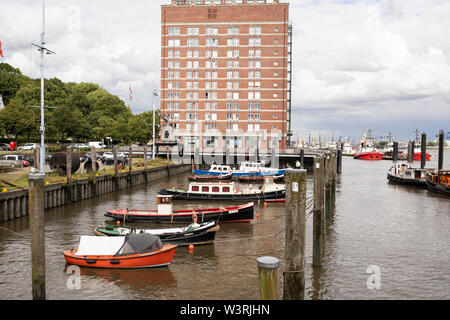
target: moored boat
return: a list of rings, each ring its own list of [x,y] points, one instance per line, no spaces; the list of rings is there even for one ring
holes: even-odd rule
[[[216,233],[220,228],[216,221],[211,221],[199,224],[195,222],[185,227],[169,228],[155,229],[141,228],[137,228],[129,226],[111,225],[101,226],[97,227],[94,231],[95,234],[101,236],[123,236],[131,234],[143,234],[141,233],[151,234],[159,237],[163,243],[180,245],[199,244],[203,244],[212,243],[215,239]]]
[[[117,210],[110,210],[104,215],[107,217],[122,221],[151,222],[174,223],[188,223],[192,222],[193,214],[196,214],[199,222],[215,221],[232,222],[248,222],[254,219],[254,203],[252,202],[237,206],[226,207],[206,208],[173,210],[173,200],[171,195],[158,195],[157,198],[158,206],[157,210],[115,209]]]
[[[426,177],[426,183],[428,190],[435,192],[436,192],[450,196],[450,171],[448,170],[436,170],[429,172]]]
[[[406,164],[397,163],[389,169],[387,173],[387,178],[390,182],[400,184],[412,185],[419,186],[425,186],[426,176],[430,169],[413,168]]]
[[[201,175],[195,175],[195,174],[188,177],[189,180],[192,181],[213,181],[228,180],[232,178],[232,174],[231,172],[229,173],[222,174],[216,175],[209,174]]]
[[[371,148],[364,148],[360,151],[362,152],[357,153],[354,155],[354,159],[367,160],[382,160],[383,158],[382,154],[375,149]]]
[[[250,175],[246,176],[240,176],[238,177],[238,181],[244,183],[264,183],[265,177],[260,175]],[[283,182],[284,180],[284,175],[281,175],[277,176],[273,176],[274,182]]]
[[[232,182],[192,182],[186,187],[173,187],[161,188],[159,193],[163,195],[172,195],[174,198],[182,200],[220,200],[243,201],[263,200],[272,199],[281,199],[285,198],[285,185],[273,183],[273,177],[265,177],[264,185],[239,185]]]
[[[243,161],[240,165],[239,169],[231,169],[231,167],[227,165],[219,165],[213,164],[209,170],[193,170],[193,175],[218,175],[231,172],[233,177],[246,176],[250,175],[257,176],[276,176],[285,174],[285,169],[271,168],[266,168],[263,164],[259,162]]]
[[[163,244],[160,239],[156,236],[148,234],[131,234],[126,236],[111,237],[81,236],[79,243],[78,248],[71,250],[67,250],[63,252],[66,262],[70,264],[87,267],[106,268],[143,268],[167,266],[171,263],[177,246],[169,244]]]

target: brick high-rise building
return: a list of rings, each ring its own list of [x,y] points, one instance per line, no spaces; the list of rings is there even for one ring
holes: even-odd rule
[[[291,28],[289,24],[289,4],[274,0],[173,0],[167,5],[161,6],[161,111],[170,121],[171,125],[177,129],[177,135],[198,146],[219,148],[233,146],[239,148],[247,148],[259,143],[260,148],[277,146],[284,149],[288,143],[291,127],[290,89],[291,85]]]

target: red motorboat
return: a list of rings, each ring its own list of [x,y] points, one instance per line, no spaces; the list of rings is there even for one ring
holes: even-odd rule
[[[421,159],[421,152],[414,152],[413,160],[414,159],[416,161],[420,161]],[[431,156],[427,151],[426,153],[426,157],[425,155],[426,161],[430,161],[431,157]]]
[[[372,148],[365,148],[359,153],[354,154],[354,159],[367,160],[381,160],[384,158],[383,157],[382,153],[379,152]]]
[[[63,252],[66,262],[70,264],[87,267],[106,268],[144,268],[165,266],[171,263],[177,246],[168,244],[163,244],[159,237],[144,233],[142,234],[131,234],[126,236],[112,237],[81,236],[78,248],[71,250],[67,250]]]

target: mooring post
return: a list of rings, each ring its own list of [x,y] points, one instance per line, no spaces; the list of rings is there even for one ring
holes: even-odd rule
[[[421,136],[421,169],[424,169],[426,165],[426,134],[424,131]]]
[[[145,145],[143,150],[144,154],[144,168],[146,172],[148,167],[147,154],[147,149]]]
[[[341,143],[340,142],[340,146],[337,151],[337,165],[336,163],[337,169],[337,173],[342,173],[342,152],[343,152],[342,148],[343,144]]]
[[[411,141],[409,141],[408,146],[408,154],[407,161],[409,162],[413,162],[414,157],[414,153],[413,142]]]
[[[113,154],[114,170],[114,178],[115,191],[117,191],[120,189],[118,173],[118,167],[117,150],[117,146],[113,146],[112,149]]]
[[[96,151],[95,147],[92,146],[91,149],[91,154],[90,156],[91,160],[91,164],[92,180],[93,186],[92,191],[93,189],[93,195],[95,196],[97,192],[96,187],[96,178],[97,172],[96,163],[97,165]]]
[[[66,198],[68,203],[72,203],[72,154],[70,145],[69,147],[66,147],[66,175],[67,179],[66,184]]]
[[[129,149],[129,172],[131,175],[132,171],[132,166],[133,162],[132,158],[133,159],[132,147],[130,144]]]
[[[439,143],[438,152],[438,170],[442,170],[443,169],[444,153],[444,130],[440,130],[439,135],[439,140],[438,138]]]
[[[330,153],[325,153],[325,161],[324,165],[325,169],[324,175],[325,197],[325,218],[327,218],[328,219],[331,215],[331,196],[332,198],[331,191],[331,157]]]
[[[39,169],[40,169],[40,147],[38,146],[36,146],[34,150],[34,156],[33,154],[34,160],[34,168]]]
[[[336,187],[337,167],[337,153],[336,151],[332,151],[331,154],[331,173],[330,171],[331,177],[331,205],[333,208],[335,204],[336,194]]]
[[[45,231],[44,208],[45,182],[45,173],[28,174],[29,190],[29,209],[31,250],[32,272],[32,294],[33,300],[46,300],[46,282],[45,275],[46,271],[45,262]]]
[[[278,277],[279,259],[272,257],[268,256],[265,256],[257,258],[258,268],[258,278],[259,282],[260,296],[262,300],[277,300],[278,296],[277,289]]]
[[[300,158],[301,168],[305,168],[304,154],[304,150],[303,147],[300,151]]]
[[[284,277],[283,296],[283,300],[293,300],[304,299],[305,289],[305,236],[306,214],[306,169],[288,169],[285,176],[286,182],[286,195],[285,218],[285,261],[286,271],[283,272]]]
[[[398,142],[393,142],[393,158],[392,158],[394,162],[397,162],[398,160]]]
[[[313,266],[316,267],[321,266],[322,260],[322,254],[323,232],[324,228],[323,225],[324,221],[323,217],[324,213],[324,157],[315,157],[313,167],[314,178],[313,205]]]

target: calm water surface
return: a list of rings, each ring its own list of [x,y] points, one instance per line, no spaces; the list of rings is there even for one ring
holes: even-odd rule
[[[324,247],[324,262],[322,268],[312,269],[312,216],[308,216],[306,238],[307,248],[306,299],[450,299],[450,198],[431,193],[423,189],[388,184],[385,171],[393,164],[389,161],[368,162],[344,157],[342,174],[338,179],[335,212],[328,224]],[[104,270],[81,267],[81,290],[69,289],[66,283],[69,277],[62,251],[76,247],[80,235],[92,235],[95,226],[112,221],[103,216],[106,211],[115,208],[153,208],[160,183],[187,184],[187,175],[179,175],[144,186],[83,201],[71,206],[52,209],[46,212],[46,273],[47,299],[259,299],[256,257],[270,255],[280,258],[280,286],[283,267],[284,227],[284,204],[256,205],[255,211],[260,216],[251,223],[222,224],[213,245],[196,246],[191,255],[186,247],[178,247],[172,264],[164,268],[136,270]],[[31,299],[31,277],[29,223],[27,217],[0,224],[0,299]],[[368,290],[366,283],[369,275],[366,271],[370,265],[379,266],[381,273],[381,289]],[[175,208],[195,208],[230,204],[223,202],[202,202],[194,203],[177,201]],[[437,167],[437,150],[429,150],[433,158],[426,166]],[[450,151],[446,150],[444,167],[450,168]],[[312,198],[312,177],[308,179],[308,198]],[[135,226],[164,227],[168,225],[141,224]]]

